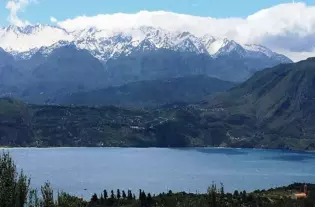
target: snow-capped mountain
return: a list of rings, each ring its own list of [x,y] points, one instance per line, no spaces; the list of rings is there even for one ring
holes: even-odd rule
[[[159,28],[149,27],[142,26],[142,27],[118,31],[101,30],[94,28],[89,28],[82,30],[69,32],[62,28],[38,24],[33,26],[20,27],[12,26],[5,27],[0,29],[0,47],[17,58],[28,59],[38,52],[48,55],[57,48],[70,44],[74,44],[80,49],[86,49],[95,57],[105,62],[110,59],[119,57],[121,55],[128,55],[135,51],[150,51],[160,49],[166,49],[183,52],[191,52],[199,54],[206,54],[214,58],[223,56],[236,54],[241,57],[256,57],[265,56],[281,62],[291,62],[289,58],[271,51],[271,50],[260,45],[241,45],[232,40],[224,38],[213,37],[209,34],[199,37],[187,32],[172,32],[163,30]]]

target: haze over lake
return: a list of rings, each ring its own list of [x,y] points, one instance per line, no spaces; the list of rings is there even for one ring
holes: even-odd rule
[[[39,188],[45,181],[49,180],[54,188],[88,198],[93,192],[100,193],[105,189],[132,189],[136,194],[140,188],[153,193],[167,192],[170,188],[172,191],[205,192],[208,186],[214,182],[218,184],[223,183],[226,191],[243,190],[251,191],[257,189],[267,188],[285,185],[295,182],[315,182],[315,153],[301,153],[276,150],[236,149],[200,148],[180,149],[168,149],[148,148],[144,149],[134,148],[50,148],[46,149],[26,148],[7,149],[9,150],[19,168],[23,168],[24,172],[31,177],[33,187]]]

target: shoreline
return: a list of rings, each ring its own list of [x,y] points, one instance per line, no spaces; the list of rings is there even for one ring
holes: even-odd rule
[[[249,148],[229,147],[214,147],[210,146],[198,147],[190,146],[192,147],[132,147],[109,147],[111,146],[105,147],[100,147],[96,146],[90,147],[86,147],[82,146],[78,147],[57,147],[53,146],[45,147],[20,147],[4,146],[0,146],[0,150],[11,149],[87,149],[91,148],[104,149],[150,149],[216,149],[243,150],[276,150],[285,152],[296,153],[306,153],[315,154],[315,150],[297,150],[291,149],[271,148]]]

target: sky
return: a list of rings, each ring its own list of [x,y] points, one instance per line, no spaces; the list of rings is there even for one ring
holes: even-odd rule
[[[8,2],[20,2],[25,5],[19,10],[17,15],[22,19],[34,24],[37,23],[50,23],[50,17],[53,17],[59,20],[63,20],[83,15],[90,16],[94,16],[98,14],[129,13],[135,13],[142,10],[155,11],[161,10],[206,17],[220,18],[237,17],[246,17],[260,10],[284,3],[290,3],[293,1],[277,0],[157,0],[159,1],[151,0],[11,0],[0,0],[0,25],[5,26],[9,24],[8,18],[10,14],[10,9],[6,8]],[[315,0],[302,1],[310,5],[315,5]]]
[[[223,36],[244,44],[248,43],[253,44],[262,44],[278,52],[281,52],[295,60],[299,60],[311,56],[315,56],[315,0],[305,0],[300,2],[279,0],[0,0],[0,26],[6,26],[11,24],[19,26],[30,24],[42,23],[56,25],[64,28],[70,30],[80,29],[93,26],[102,29],[110,29],[116,26],[125,27],[126,25],[133,26],[137,26],[142,24],[160,27],[166,29],[178,28],[179,29],[186,29],[191,32],[198,34],[206,31],[215,36]],[[125,13],[134,15],[119,15],[116,13]],[[150,14],[143,11],[152,11]],[[186,15],[193,15],[194,17]]]

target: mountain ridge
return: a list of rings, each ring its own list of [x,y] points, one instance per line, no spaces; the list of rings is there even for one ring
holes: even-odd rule
[[[29,59],[35,52],[45,48],[48,52],[44,51],[42,52],[47,53],[57,46],[59,42],[74,44],[81,49],[87,49],[92,55],[101,60],[105,61],[123,54],[128,55],[132,50],[145,42],[151,42],[154,48],[159,48],[170,49],[176,51],[193,52],[206,54],[215,57],[222,55],[219,50],[228,45],[232,45],[232,49],[236,47],[240,47],[245,50],[247,54],[242,55],[249,55],[253,54],[265,55],[281,61],[292,62],[290,59],[282,55],[275,53],[268,49],[268,52],[261,50],[252,51],[248,46],[242,46],[230,39],[214,37],[208,34],[199,37],[187,32],[172,32],[163,30],[159,28],[149,27],[143,26],[127,30],[119,31],[113,31],[101,30],[94,28],[88,28],[83,30],[68,32],[63,28],[55,26],[43,25],[38,25],[22,27],[10,26],[0,29],[0,46],[13,55],[25,59]],[[223,53],[228,54],[228,50],[224,50]],[[52,37],[50,34],[54,34]]]
[[[201,101],[206,95],[222,92],[236,85],[234,83],[223,81],[218,79],[200,75],[201,76],[196,75],[192,76],[178,78],[157,80],[150,80],[134,82],[117,87],[112,87],[85,92],[79,92],[66,95],[67,96],[60,97],[49,103],[67,105],[76,105],[97,106],[112,105],[125,107],[142,108],[150,108],[175,103],[192,103]]]

